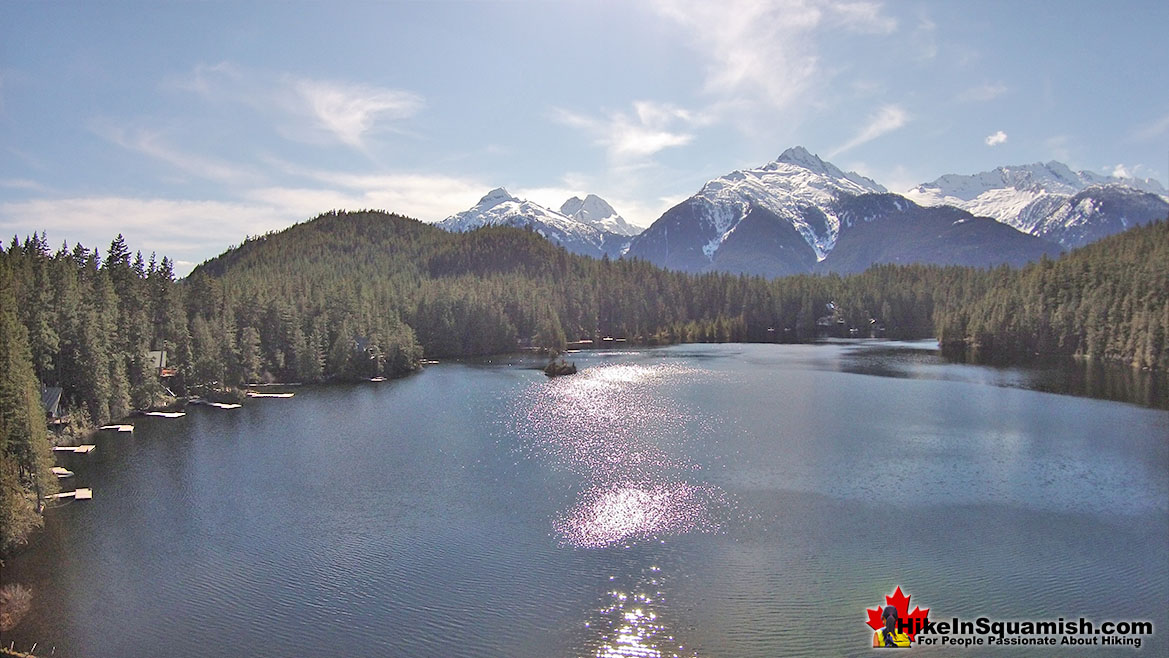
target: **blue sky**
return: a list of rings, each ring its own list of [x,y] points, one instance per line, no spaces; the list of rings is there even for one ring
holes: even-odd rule
[[[65,241],[103,248],[121,231],[134,249],[171,256],[181,273],[248,236],[282,228],[334,208],[379,208],[434,222],[468,207],[495,186],[554,208],[571,195],[600,194],[630,221],[644,226],[710,179],[738,168],[761,165],[796,144],[898,191],[940,176],[1055,159],[1078,169],[1168,180],[1169,172],[1169,74],[1165,62],[1169,2],[916,2],[647,0],[643,2],[31,2],[7,0],[0,28],[0,235],[46,231],[53,246]]]

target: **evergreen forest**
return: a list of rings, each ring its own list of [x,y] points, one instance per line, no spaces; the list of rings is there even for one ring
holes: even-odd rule
[[[556,353],[575,341],[615,338],[639,344],[690,342],[805,342],[828,336],[937,337],[947,353],[1012,362],[1037,356],[1076,356],[1169,371],[1169,220],[1132,229],[1052,260],[1047,258],[1017,270],[882,264],[850,277],[809,275],[772,279],[715,273],[696,275],[667,271],[638,260],[598,260],[572,255],[531,232],[499,226],[452,234],[419,221],[378,211],[333,212],[278,232],[249,239],[177,280],[170,260],[134,253],[119,235],[104,252],[78,244],[51,249],[42,233],[0,247],[0,554],[20,544],[40,522],[40,500],[56,489],[49,443],[74,441],[100,424],[192,395],[227,395],[250,383],[347,381],[409,374],[424,361],[533,349]],[[41,387],[59,388],[63,429],[47,432]]]

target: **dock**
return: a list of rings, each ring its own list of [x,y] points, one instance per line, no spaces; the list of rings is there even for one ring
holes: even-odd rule
[[[379,377],[373,377],[368,381],[378,383],[386,381],[386,378],[381,376],[377,376]]]
[[[291,398],[296,394],[292,392],[278,393],[261,393],[253,391],[247,391],[246,396],[250,398]]]
[[[104,431],[112,431],[128,433],[132,433],[134,429],[134,426],[130,424],[110,424],[99,427],[99,430]]]
[[[184,412],[172,412],[152,411],[148,411],[143,414],[149,416],[159,417],[166,418],[179,418],[184,416],[187,414]]]
[[[234,409],[239,408],[243,405],[236,403],[227,403],[215,402],[196,397],[192,397],[189,401],[189,404],[196,405],[208,406],[221,409]]]
[[[52,473],[60,479],[71,477],[75,474],[71,471],[63,467],[55,466],[51,468]]]
[[[76,500],[88,500],[93,498],[92,489],[88,488],[81,488],[73,491],[56,493],[46,497],[46,499],[59,499],[72,498]]]
[[[85,444],[77,446],[57,446],[53,447],[53,451],[59,452],[88,453],[93,451],[96,447],[96,445],[90,444]]]

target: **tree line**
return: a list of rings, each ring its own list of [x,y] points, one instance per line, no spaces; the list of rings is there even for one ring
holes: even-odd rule
[[[530,231],[490,226],[464,234],[450,233],[412,219],[376,211],[332,212],[276,233],[250,238],[177,280],[171,261],[132,252],[119,235],[103,253],[78,244],[51,250],[43,233],[0,245],[4,372],[0,376],[4,534],[0,549],[8,548],[35,517],[36,503],[50,483],[42,474],[49,448],[38,400],[41,385],[62,388],[61,404],[74,434],[179,396],[216,394],[259,381],[316,382],[400,376],[418,368],[420,360],[507,352],[523,347],[560,351],[571,341],[614,337],[648,345],[681,342],[803,342],[827,335],[879,335],[903,339],[937,336],[945,348],[1014,360],[1034,353],[1082,355],[1169,370],[1169,223],[1161,222],[1109,238],[1054,261],[1045,259],[1020,270],[880,264],[857,276],[797,276],[774,279],[715,273],[696,275],[667,271],[639,260],[598,260],[570,254]],[[149,355],[166,352],[165,368]]]

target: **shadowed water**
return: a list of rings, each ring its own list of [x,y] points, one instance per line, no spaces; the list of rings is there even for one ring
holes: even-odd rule
[[[945,364],[923,343],[860,342],[811,346],[709,345],[573,354],[581,373],[551,380],[522,357],[433,366],[415,377],[381,384],[297,389],[296,398],[252,401],[239,410],[192,408],[183,419],[136,418],[134,435],[102,434],[96,453],[59,458],[96,497],[53,509],[37,544],[4,567],[4,582],[22,582],[34,590],[33,616],[3,638],[25,649],[35,641],[63,656],[696,656],[861,655],[872,640],[865,613],[899,585],[933,617],[1151,619],[1159,631],[1141,647],[1154,656],[1168,651],[1169,605],[1169,413],[1135,405],[1028,390],[1049,373]]]

